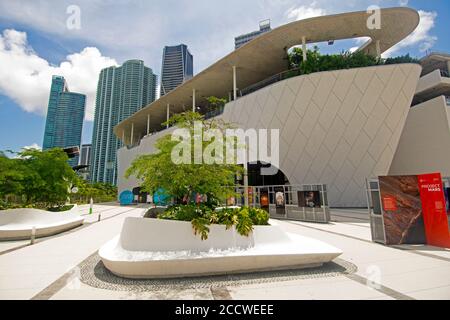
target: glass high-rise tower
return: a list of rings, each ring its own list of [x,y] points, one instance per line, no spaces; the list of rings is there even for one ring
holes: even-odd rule
[[[116,184],[117,178],[117,174],[116,151],[123,146],[113,133],[113,129],[116,124],[133,114],[148,104],[154,101],[156,97],[157,76],[153,73],[152,69],[145,66],[143,61],[139,60],[130,60],[125,62],[119,67],[114,66],[103,69],[100,74],[97,88],[94,124],[92,141],[91,172],[90,177],[92,182],[103,182],[112,184]]]
[[[55,147],[65,148],[70,147],[80,147],[81,143],[82,130],[85,111],[85,106],[86,96],[83,94],[70,92],[63,76],[53,76],[49,100],[43,144],[43,151]],[[69,164],[73,166],[77,165],[79,160],[78,156],[68,160]]]
[[[163,96],[180,85],[185,81],[193,77],[193,56],[189,51],[187,46],[183,44],[175,46],[168,46],[164,47],[163,53],[161,77],[161,82],[160,95]]]

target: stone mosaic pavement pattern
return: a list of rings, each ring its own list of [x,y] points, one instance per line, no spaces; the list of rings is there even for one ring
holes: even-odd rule
[[[110,290],[123,291],[143,292],[148,291],[178,289],[218,288],[232,286],[240,286],[261,283],[269,284],[272,282],[277,282],[327,277],[334,277],[351,274],[355,272],[357,268],[354,264],[348,262],[341,259],[336,259],[332,262],[321,267],[304,269],[264,272],[247,273],[219,276],[194,277],[184,278],[144,280],[130,279],[121,278],[116,276],[107,270],[102,263],[98,254],[94,254],[84,261],[78,266],[80,275],[80,280],[84,283],[93,287]]]

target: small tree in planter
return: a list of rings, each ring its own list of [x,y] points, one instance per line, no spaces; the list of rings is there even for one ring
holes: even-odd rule
[[[234,185],[236,174],[242,174],[243,168],[235,163],[211,163],[203,158],[205,150],[211,150],[211,155],[215,156],[216,148],[211,148],[214,142],[214,138],[207,142],[195,129],[195,123],[201,123],[204,130],[218,130],[222,133],[232,125],[216,119],[204,120],[201,114],[193,112],[187,112],[173,116],[168,123],[184,130],[189,138],[185,140],[184,148],[180,148],[180,140],[172,138],[172,135],[166,135],[157,140],[156,145],[158,152],[153,154],[143,155],[134,160],[131,166],[126,172],[125,177],[133,175],[142,181],[143,190],[152,194],[161,188],[176,199],[183,199],[187,200],[182,204],[171,206],[158,218],[191,221],[195,233],[201,235],[202,239],[206,239],[209,231],[208,225],[212,223],[224,224],[230,229],[234,224],[240,234],[247,235],[251,232],[253,223],[249,213],[239,210],[224,209],[219,211],[215,210],[219,203],[231,196],[235,195],[234,187],[225,187]],[[207,199],[205,203],[199,204],[191,200],[193,193],[206,195]],[[180,162],[174,161],[173,155],[187,150],[191,153],[180,155],[185,161]],[[202,159],[198,159],[194,150],[200,146]],[[232,151],[240,147],[234,141]],[[225,155],[226,149],[223,144],[222,155]]]

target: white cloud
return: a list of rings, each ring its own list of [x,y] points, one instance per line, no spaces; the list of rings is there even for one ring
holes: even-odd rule
[[[399,5],[402,6],[407,6],[409,2],[409,0],[399,0]]]
[[[65,60],[58,66],[51,65],[48,61],[42,58],[28,45],[27,34],[13,29],[5,29],[0,37],[0,93],[9,97],[22,107],[25,111],[41,114],[46,114],[52,75],[59,75],[64,76],[71,91],[87,94],[86,111],[86,120],[93,120],[95,103],[95,98],[98,76],[101,69],[113,65],[118,65],[115,60],[102,55],[96,47],[86,47],[81,52],[68,55]]]
[[[437,16],[437,12],[430,12],[419,10],[420,22],[416,30],[407,37],[402,41],[384,53],[382,57],[387,57],[392,56],[392,54],[398,51],[407,47],[418,46],[420,52],[424,52],[432,48],[436,42],[437,42],[438,38],[430,33],[435,25],[435,20]]]
[[[286,13],[287,18],[291,20],[301,20],[314,17],[321,16],[325,15],[327,10],[320,8],[317,7],[317,3],[318,2],[314,1],[309,5],[302,5],[298,7],[293,7],[289,9]]]
[[[21,149],[34,149],[41,150],[42,148],[36,143],[31,144],[33,145],[27,146],[25,146]]]

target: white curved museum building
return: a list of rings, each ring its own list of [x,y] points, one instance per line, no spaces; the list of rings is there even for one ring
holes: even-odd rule
[[[357,49],[377,57],[413,32],[420,22],[417,11],[407,8],[381,9],[381,29],[369,29],[367,23],[370,13],[357,12],[311,18],[281,26],[254,39],[215,63],[178,87],[117,125],[114,130],[115,134],[126,145],[118,151],[118,193],[140,186],[139,180],[123,178],[125,171],[137,156],[154,152],[154,141],[172,130],[161,126],[171,115],[193,109],[206,114],[207,96],[226,97],[228,101],[219,117],[243,129],[279,129],[279,168],[291,184],[327,184],[329,205],[333,207],[366,207],[365,179],[386,174],[416,174],[439,171],[445,176],[450,176],[450,121],[447,95],[450,96],[449,55],[433,54],[421,60],[421,64],[413,63],[382,65],[299,75],[285,79],[287,50],[294,46],[336,40],[369,37],[368,41]]]

